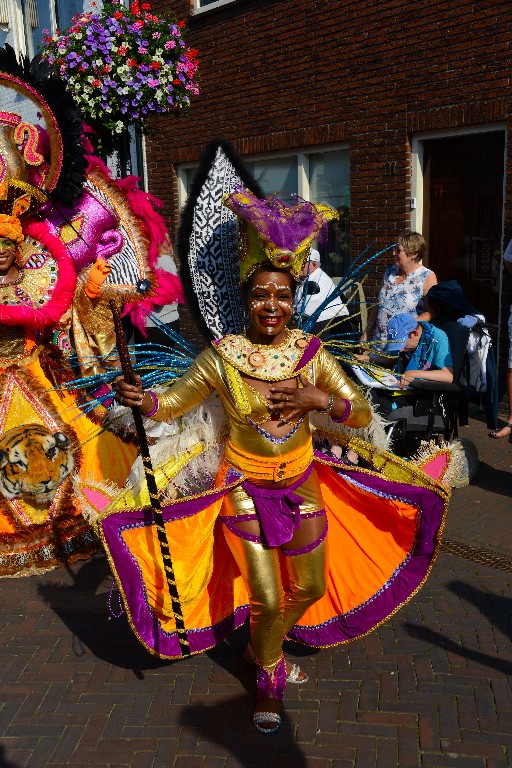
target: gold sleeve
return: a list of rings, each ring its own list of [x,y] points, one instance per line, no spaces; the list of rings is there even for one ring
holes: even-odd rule
[[[151,418],[160,421],[170,421],[193,409],[209,396],[217,387],[219,375],[214,353],[209,349],[205,349],[194,361],[186,373],[159,397],[159,406],[157,411]]]
[[[315,377],[314,385],[335,397],[350,400],[352,408],[350,415],[345,423],[352,428],[360,428],[365,427],[372,421],[372,411],[367,401],[354,382],[349,378],[340,365],[332,355],[322,348],[315,359],[314,373]]]

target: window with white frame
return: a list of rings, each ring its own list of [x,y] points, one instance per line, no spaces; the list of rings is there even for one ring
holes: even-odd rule
[[[205,10],[209,10],[216,7],[231,4],[237,0],[194,0],[194,13],[199,13]]]
[[[338,211],[339,219],[329,225],[327,239],[318,245],[322,256],[322,266],[333,276],[343,275],[350,263],[350,168],[349,151],[346,146],[317,148],[296,153],[269,154],[244,158],[245,163],[265,194],[275,194],[287,202],[292,203],[296,195],[310,201],[329,205]],[[180,206],[183,206],[188,196],[195,173],[198,164],[188,164],[177,167]]]
[[[69,27],[75,14],[92,9],[91,0],[0,0],[0,44],[8,43],[13,46],[17,54],[27,55],[31,58],[38,52],[46,30],[51,34]]]

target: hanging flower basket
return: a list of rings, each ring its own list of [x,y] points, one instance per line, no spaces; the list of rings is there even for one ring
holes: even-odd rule
[[[55,36],[45,35],[41,53],[65,80],[71,93],[92,125],[99,125],[112,134],[121,134],[131,125],[143,126],[145,117],[152,112],[161,113],[186,109],[190,103],[190,96],[200,93],[195,78],[198,70],[197,51],[187,47],[182,36],[185,23],[160,18],[152,14],[149,3],[135,0],[128,9],[118,0],[106,0],[101,10],[76,15],[69,30]]]

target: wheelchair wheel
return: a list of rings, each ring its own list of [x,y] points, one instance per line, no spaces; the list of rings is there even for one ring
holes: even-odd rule
[[[461,488],[466,486],[471,482],[477,471],[479,460],[477,446],[469,439],[465,438],[461,438],[457,441],[461,447],[461,470],[455,478],[451,477],[451,485],[455,488]]]

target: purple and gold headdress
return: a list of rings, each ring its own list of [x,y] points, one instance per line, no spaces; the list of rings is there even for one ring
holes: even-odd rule
[[[312,242],[319,234],[324,225],[330,221],[338,218],[337,212],[328,205],[318,204],[303,200],[294,205],[288,205],[274,196],[260,199],[244,187],[238,187],[235,191],[224,196],[222,203],[238,216],[240,244],[240,283],[245,283],[252,273],[262,266],[270,264],[275,268],[287,270],[297,280],[308,253]]]
[[[301,200],[290,206],[275,197],[264,198],[264,193],[229,143],[222,140],[214,140],[204,148],[182,217],[178,237],[178,249],[181,265],[181,279],[188,296],[188,303],[196,309],[195,315],[204,321],[205,327],[217,340],[228,334],[243,333],[245,313],[241,286],[259,266],[273,267],[289,271],[297,278],[313,240],[318,237],[324,224],[337,217],[336,211],[326,205],[315,204]]]

